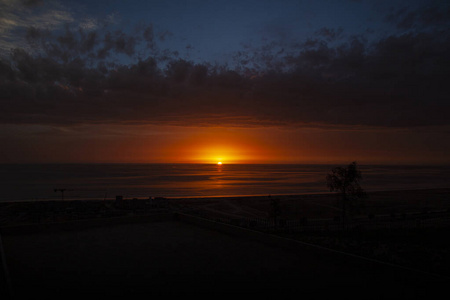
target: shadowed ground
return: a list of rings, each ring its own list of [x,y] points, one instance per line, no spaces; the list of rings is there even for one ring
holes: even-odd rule
[[[321,250],[279,247],[175,221],[115,225],[79,230],[20,235],[3,235],[3,243],[14,294],[18,298],[44,296],[67,297],[85,294],[96,294],[104,296],[163,295],[203,295],[240,294],[257,296],[291,294],[298,297],[315,295],[370,299],[397,297],[419,298],[428,297],[442,289],[446,283],[443,279],[368,261],[330,255]]]

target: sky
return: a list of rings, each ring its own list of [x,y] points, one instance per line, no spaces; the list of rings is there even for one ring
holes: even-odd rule
[[[450,3],[443,1],[349,1],[256,1],[250,0],[228,1],[150,1],[0,0],[0,163],[216,163],[347,163],[354,161],[364,164],[450,164]]]

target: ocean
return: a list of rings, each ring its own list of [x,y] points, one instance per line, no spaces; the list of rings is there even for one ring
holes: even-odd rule
[[[41,200],[41,199],[54,200],[62,199],[63,194],[60,190],[64,189],[64,200],[75,199],[112,199],[119,195],[130,198],[166,197],[170,198],[185,197],[205,197],[300,194],[328,192],[325,177],[335,165],[275,165],[253,164],[225,164],[220,166],[212,164],[16,164],[0,165],[0,201]],[[367,191],[421,189],[436,188],[450,188],[450,166],[408,166],[386,165],[359,165],[363,178],[361,185]]]

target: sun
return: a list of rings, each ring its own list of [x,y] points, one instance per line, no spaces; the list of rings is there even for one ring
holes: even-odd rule
[[[218,164],[216,165],[222,165],[222,162],[220,161],[216,163]]]

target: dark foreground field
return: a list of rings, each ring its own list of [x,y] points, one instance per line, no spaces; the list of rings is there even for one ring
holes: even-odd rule
[[[450,229],[450,189],[372,192],[361,204],[357,213],[343,225],[340,219],[340,212],[336,195],[330,194],[294,195],[290,196],[252,197],[213,199],[211,202],[204,199],[183,199],[177,203],[192,213],[207,218],[269,232],[285,237],[393,264],[450,277],[450,240],[445,238]],[[280,213],[277,226],[273,226],[273,221],[267,222],[269,215],[270,199],[280,199]]]
[[[2,246],[2,297],[11,294],[17,298],[29,299],[33,297],[65,298],[95,295],[106,297],[120,296],[129,297],[138,296],[202,295],[207,296],[228,294],[254,296],[276,296],[289,295],[314,297],[319,296],[376,299],[396,298],[421,299],[438,295],[449,283],[449,246],[445,213],[448,208],[449,190],[410,192],[410,202],[404,197],[409,193],[389,192],[373,194],[359,218],[381,220],[379,224],[397,224],[375,229],[356,227],[350,230],[300,230],[284,230],[278,227],[267,230],[234,224],[236,220],[267,219],[268,197],[197,199],[171,199],[161,207],[112,203],[45,203],[3,204]],[[335,198],[329,195],[280,196],[282,211],[280,218],[291,219],[333,221]],[[431,214],[440,210],[441,218],[430,226],[416,226],[417,222],[403,222],[404,215],[419,216]],[[414,224],[409,229],[398,224]],[[41,209],[37,215],[35,207]]]
[[[281,296],[292,295],[299,297],[323,296],[373,299],[394,297],[420,298],[432,295],[441,290],[446,282],[444,278],[429,275],[313,248],[298,246],[279,246],[231,234],[220,232],[178,221],[161,221],[157,222],[116,225],[89,229],[3,236],[3,244],[13,293],[16,298],[27,299],[43,296],[53,298],[66,298],[88,295],[106,297],[116,297],[190,295],[206,296],[231,294],[245,296]]]

